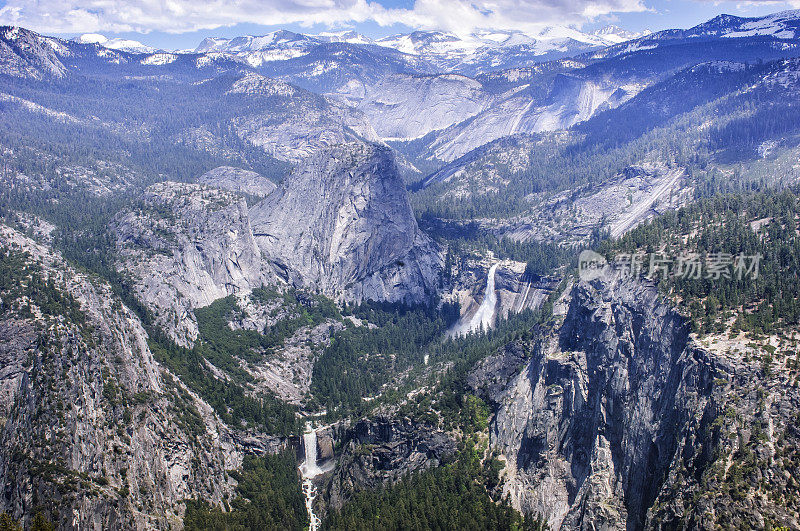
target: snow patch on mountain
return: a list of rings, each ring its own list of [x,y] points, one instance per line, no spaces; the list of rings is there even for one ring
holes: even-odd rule
[[[97,44],[106,48],[136,53],[151,53],[157,51],[153,47],[146,45],[138,41],[119,38],[109,38],[103,35],[94,33],[87,33],[75,37],[72,41],[84,44]]]
[[[159,53],[150,55],[141,60],[141,64],[146,65],[157,65],[159,66],[169,64],[173,62],[177,59],[177,55],[169,53]]]
[[[196,53],[215,52],[230,52],[228,53],[240,52],[261,51],[271,49],[277,46],[283,46],[300,45],[314,39],[302,34],[295,33],[285,30],[279,30],[260,36],[252,36],[248,35],[236,37],[231,39],[225,38],[213,37],[205,38],[195,50]]]
[[[747,20],[734,26],[731,31],[726,33],[724,37],[731,38],[757,36],[771,36],[780,39],[792,39],[797,38],[800,21],[800,10],[794,10],[790,11],[786,11],[760,18]]]
[[[341,42],[353,44],[374,44],[373,40],[361,34],[351,30],[345,30],[347,31],[333,32],[323,32],[309,37],[311,37],[324,42]]]
[[[407,54],[417,56],[434,65],[442,71],[451,71],[472,74],[494,69],[506,68],[543,60],[553,54],[566,54],[577,53],[614,44],[617,40],[598,35],[581,32],[577,29],[564,26],[552,26],[544,28],[537,33],[527,33],[519,31],[486,29],[476,31],[464,37],[439,31],[416,31],[409,34],[399,34],[376,40],[374,44],[394,49]]]
[[[230,39],[224,38],[210,37],[203,40],[195,50],[196,53],[204,53],[213,52],[230,54],[240,58],[253,67],[258,67],[270,62],[287,60],[302,57],[308,54],[311,49],[322,42],[309,36],[284,30],[279,30],[260,36],[241,36]]]
[[[644,30],[640,32],[635,32],[629,31],[614,25],[609,25],[593,32],[592,34],[612,43],[616,44],[628,41],[651,34],[651,30]]]

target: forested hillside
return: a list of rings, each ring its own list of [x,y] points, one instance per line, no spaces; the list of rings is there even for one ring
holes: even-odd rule
[[[663,293],[674,298],[689,311],[695,329],[699,332],[745,331],[756,335],[794,329],[800,321],[800,307],[798,217],[800,210],[796,188],[787,190],[718,195],[699,201],[676,212],[669,213],[635,229],[616,242],[606,242],[598,248],[613,262],[615,253],[643,253],[643,271],[657,280]]]

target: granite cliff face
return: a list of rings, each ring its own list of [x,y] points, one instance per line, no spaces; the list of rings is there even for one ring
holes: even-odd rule
[[[733,335],[706,339],[702,348],[690,334],[686,320],[659,297],[654,286],[613,273],[595,280],[578,282],[556,305],[556,325],[533,329],[534,340],[516,340],[479,364],[469,377],[469,385],[497,408],[490,429],[491,441],[507,458],[505,489],[518,509],[543,515],[553,529],[718,529],[722,524],[738,528],[763,528],[771,525],[798,526],[798,513],[792,501],[799,491],[790,477],[797,472],[800,436],[793,423],[800,398],[791,366],[765,370],[758,345]]]
[[[164,182],[149,186],[137,206],[118,215],[110,227],[116,238],[119,269],[132,277],[139,297],[154,313],[158,324],[180,345],[192,345],[198,333],[193,310],[233,293],[245,293],[260,286],[293,284],[317,290],[336,299],[427,302],[436,291],[442,266],[441,250],[418,228],[389,148],[355,143],[335,146],[311,158],[280,190],[270,191],[257,175],[226,168],[215,169],[200,178],[217,188],[195,184]],[[242,192],[260,191],[269,195],[249,210]]]
[[[528,512],[542,513],[554,528],[641,529],[679,450],[712,414],[709,399],[717,369],[712,359],[689,341],[688,327],[682,317],[659,300],[655,288],[618,277],[579,283],[571,292],[562,327],[556,330],[540,330],[535,343],[509,347],[483,362],[471,379],[474,387],[482,390],[498,407],[492,427],[492,439],[508,459],[508,481],[505,487],[517,506]]]
[[[435,290],[442,264],[440,252],[433,242],[419,230],[390,150],[383,146],[361,143],[340,145],[322,151],[310,158],[305,165],[289,178],[285,187],[251,209],[250,215],[254,234],[259,246],[281,271],[282,276],[292,282],[315,288],[336,299],[355,300],[365,299],[416,302],[426,301]]]
[[[119,215],[111,227],[116,236],[119,268],[133,277],[139,297],[154,313],[158,324],[180,344],[189,346],[197,337],[197,325],[192,311],[225,296],[275,282],[276,278],[255,242],[250,226],[247,205],[243,197],[234,193],[193,184],[165,182],[148,187],[139,208]]]
[[[26,253],[25,265],[51,285],[46,291],[24,288],[23,296],[5,300],[0,318],[0,357],[3,369],[0,375],[0,481],[5,487],[0,497],[0,511],[29,519],[39,510],[71,529],[150,529],[180,526],[184,499],[199,496],[220,503],[224,496],[230,495],[234,485],[224,471],[241,466],[243,453],[276,451],[284,442],[269,436],[242,437],[219,420],[209,405],[185,387],[178,378],[156,362],[148,346],[147,335],[136,315],[121,304],[107,285],[69,267],[58,254],[1,224],[0,237],[4,254],[11,249]],[[53,315],[53,299],[72,309]]]

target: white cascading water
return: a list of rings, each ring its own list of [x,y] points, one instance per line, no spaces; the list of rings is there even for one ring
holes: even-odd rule
[[[309,516],[310,522],[309,527],[310,531],[316,531],[321,523],[319,519],[313,512],[313,503],[316,496],[316,488],[313,483],[313,478],[324,471],[317,466],[317,440],[316,433],[310,423],[309,423],[303,436],[305,455],[304,462],[299,466],[303,480],[302,488],[306,501],[306,506]]]
[[[482,330],[488,330],[493,322],[497,300],[495,288],[495,273],[499,264],[495,264],[490,267],[487,277],[487,283],[483,301],[473,316],[468,321],[459,321],[454,328],[452,334],[455,335],[464,335]]]
[[[522,291],[517,303],[514,311],[518,313],[524,309],[529,292],[530,294],[531,284],[530,280],[525,280],[525,286]]]

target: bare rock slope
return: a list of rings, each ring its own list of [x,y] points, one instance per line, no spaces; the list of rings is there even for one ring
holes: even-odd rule
[[[276,185],[269,179],[255,172],[228,166],[221,166],[208,171],[199,178],[199,182],[210,186],[226,190],[264,197],[270,194],[276,189]]]
[[[151,186],[145,193],[140,207],[119,215],[111,227],[116,235],[119,268],[133,277],[139,297],[154,312],[158,324],[180,344],[188,345],[194,342],[198,333],[193,310],[228,295],[276,282],[276,278],[255,242],[250,226],[247,206],[243,197],[234,193],[193,184],[165,182]]]

